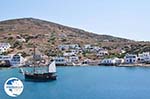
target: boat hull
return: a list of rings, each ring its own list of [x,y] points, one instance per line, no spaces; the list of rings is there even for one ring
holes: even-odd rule
[[[32,81],[43,81],[41,82],[46,81],[50,81],[58,79],[57,78],[57,76],[53,73],[48,73],[38,74],[34,73],[34,74],[29,73],[25,73],[25,80]]]

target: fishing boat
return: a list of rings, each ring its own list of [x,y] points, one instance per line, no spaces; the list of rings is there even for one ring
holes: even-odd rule
[[[36,60],[41,60],[39,59],[38,59],[34,56],[36,56],[35,51],[35,47],[34,50],[34,54],[33,58],[34,62],[33,61],[34,65],[31,67],[33,67],[33,71],[31,72],[29,72],[21,70],[23,75],[24,75],[25,79],[25,80],[32,81],[47,81],[56,80],[57,76],[55,73],[56,73],[56,66],[55,61],[52,61],[49,65],[45,66],[49,69],[45,69],[47,70],[43,72],[41,71],[42,72],[37,71],[38,66],[39,67],[36,63]]]

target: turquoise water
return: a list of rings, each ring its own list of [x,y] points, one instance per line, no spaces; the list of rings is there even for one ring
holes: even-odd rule
[[[22,80],[24,85],[24,89],[23,93],[19,96],[18,95],[17,99],[150,99],[150,68],[134,67],[107,67],[93,66],[91,67],[58,67],[57,70],[58,79],[56,81],[40,83],[28,82],[24,81],[24,77],[19,73],[19,69],[0,70],[0,99],[11,99],[4,91],[3,87],[4,83],[8,78],[13,77],[17,77]]]

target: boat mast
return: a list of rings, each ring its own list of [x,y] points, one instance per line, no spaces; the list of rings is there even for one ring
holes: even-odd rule
[[[35,49],[35,44],[34,47],[33,45],[34,49],[33,52],[34,50],[33,57],[33,66],[34,64],[33,68],[34,74],[35,72],[35,56],[36,54]]]

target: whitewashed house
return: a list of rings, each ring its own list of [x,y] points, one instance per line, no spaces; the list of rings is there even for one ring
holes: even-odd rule
[[[66,57],[72,56],[77,54],[76,53],[71,51],[68,51],[64,53],[63,56]]]
[[[133,54],[126,54],[126,56],[124,58],[124,62],[128,64],[137,63],[138,59],[137,55]]]
[[[69,48],[74,49],[79,48],[79,45],[77,44],[71,44],[70,43]]]
[[[58,48],[59,50],[63,50],[74,49],[81,49],[78,44],[71,44],[67,45],[59,45]]]
[[[104,50],[104,49],[97,46],[93,46],[91,49],[91,52],[97,52],[101,50],[101,49]]]
[[[97,54],[97,56],[103,57],[101,56],[109,55],[109,52],[107,50],[101,49],[103,50],[99,50]]]
[[[0,53],[1,55],[4,51],[5,52],[4,48],[1,48],[0,46]]]
[[[22,54],[17,54],[15,55],[0,55],[0,61],[9,61],[11,67],[12,66],[21,66],[25,65],[25,59],[20,55]]]
[[[99,48],[98,46],[93,46],[89,44],[85,45],[84,44],[83,50],[85,51],[96,52],[100,49]]]
[[[139,59],[139,61],[143,63],[144,62],[150,62],[150,52],[143,52],[143,53],[138,55]]]
[[[114,58],[117,64],[121,64],[124,63],[124,59],[122,58]]]
[[[85,49],[90,49],[91,47],[91,45],[89,44],[87,44],[85,45],[84,46]]]
[[[55,62],[57,66],[63,66],[67,65],[67,61],[66,61],[65,57],[54,57],[53,59]]]
[[[119,58],[110,58],[106,59],[103,59],[100,64],[103,65],[118,65],[124,62],[124,60]]]
[[[2,52],[7,52],[8,50],[11,46],[9,43],[0,43],[0,54],[4,53]]]
[[[78,54],[80,50],[71,50],[72,53],[77,54]]]
[[[69,57],[69,62],[79,62],[79,57],[75,55]]]
[[[5,61],[6,60],[10,61],[12,57],[11,55],[0,55],[0,61]]]
[[[85,59],[84,61],[83,59],[82,65],[85,66],[83,65],[88,65],[92,62],[91,61],[90,59]]]
[[[13,55],[10,61],[11,65],[14,66],[21,66],[25,65],[25,59],[20,55],[22,54],[15,54],[17,55]]]
[[[101,62],[102,65],[111,65],[115,64],[115,60],[111,59],[103,59]]]

